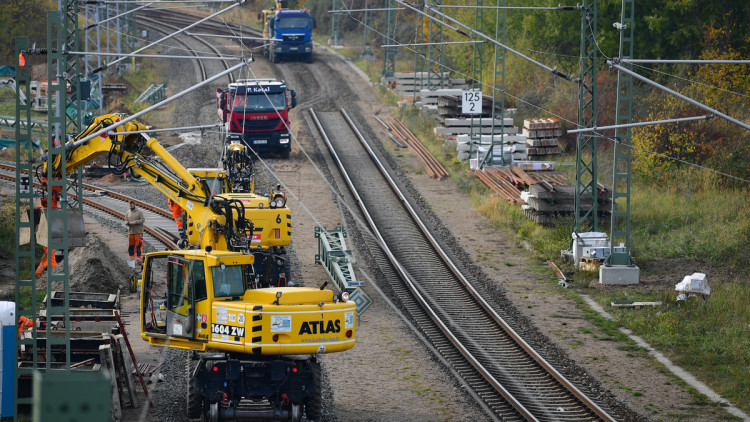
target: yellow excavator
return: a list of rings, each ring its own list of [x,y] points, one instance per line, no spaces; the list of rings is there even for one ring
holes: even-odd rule
[[[257,275],[255,250],[289,245],[291,235],[291,214],[280,191],[273,189],[267,197],[244,191],[216,193],[202,173],[193,174],[182,166],[154,139],[137,132],[148,130],[142,123],[129,121],[91,140],[85,141],[85,137],[127,119],[124,115],[108,114],[95,119],[87,129],[66,144],[66,166],[70,171],[106,153],[113,172],[133,171],[183,207],[187,215],[188,249],[150,253],[145,256],[141,278],[140,315],[141,337],[152,345],[190,350],[187,380],[187,415],[191,418],[203,417],[210,421],[265,419],[299,421],[303,415],[310,421],[321,417],[321,377],[318,355],[349,350],[355,345],[356,306],[345,293],[337,294],[324,288],[295,287],[280,278],[270,285]],[[251,410],[239,405],[242,399],[267,402],[270,410]],[[55,162],[44,162],[58,174],[61,166],[59,157]],[[148,157],[149,152],[160,158]]]

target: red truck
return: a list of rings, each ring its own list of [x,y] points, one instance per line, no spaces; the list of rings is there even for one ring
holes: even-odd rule
[[[241,141],[257,153],[268,152],[274,152],[280,154],[282,158],[288,158],[291,150],[291,141],[289,129],[289,110],[296,106],[296,94],[294,90],[289,90],[285,82],[272,79],[242,79],[230,84],[227,89],[217,89],[217,110],[219,117],[225,125],[226,133],[226,145],[233,141]]]

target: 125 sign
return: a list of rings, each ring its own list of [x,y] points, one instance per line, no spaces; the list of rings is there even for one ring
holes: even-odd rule
[[[481,114],[482,110],[482,96],[481,91],[466,90],[468,91],[463,91],[462,102],[462,114]]]

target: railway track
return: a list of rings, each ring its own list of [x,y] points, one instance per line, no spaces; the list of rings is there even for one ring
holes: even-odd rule
[[[577,421],[596,420],[614,420],[619,415],[609,415],[612,411],[597,403],[548,363],[484,300],[483,295],[449,258],[427,228],[345,111],[316,113],[311,110],[311,114],[363,215],[383,252],[377,259],[391,290],[415,325],[429,342],[429,346],[473,392],[490,415],[499,420]]]
[[[93,217],[116,223],[124,222],[124,214],[119,210],[128,210],[128,201],[133,200],[142,211],[146,221],[144,225],[144,242],[158,251],[172,249],[177,249],[177,244],[179,237],[173,218],[168,211],[131,197],[97,186],[89,184],[83,184],[83,203],[87,206],[83,209]],[[15,185],[16,181],[15,174],[15,166],[7,164],[0,164],[0,179]],[[69,192],[68,196],[73,200],[79,200],[74,193]],[[41,189],[41,185],[34,181],[35,188]]]

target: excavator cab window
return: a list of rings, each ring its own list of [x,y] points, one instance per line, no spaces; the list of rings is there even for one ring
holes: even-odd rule
[[[166,314],[167,336],[169,336],[193,339],[195,319],[195,304],[194,287],[192,282],[192,278],[188,277],[190,261],[181,256],[170,256],[168,260],[167,271],[167,293]]]
[[[243,267],[240,265],[227,265],[221,264],[220,266],[212,267],[212,275],[214,295],[216,297],[239,297],[244,295],[246,289],[243,274]]]
[[[194,294],[196,302],[207,299],[207,294],[206,281],[203,261],[197,260],[191,260],[189,266],[189,279],[192,280],[192,285],[194,288]]]
[[[190,306],[189,300],[192,296],[192,288],[191,284],[187,278],[187,269],[183,262],[175,261],[169,261],[168,270],[168,287],[167,308],[172,311],[187,317]]]
[[[162,334],[166,332],[166,307],[165,305],[167,297],[167,256],[159,256],[151,257],[147,256],[144,265],[144,277],[142,286],[143,294],[143,302],[141,307],[143,314],[143,331],[146,332]]]

